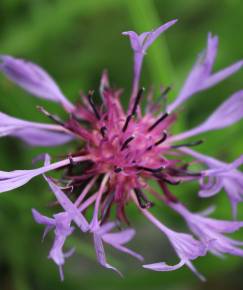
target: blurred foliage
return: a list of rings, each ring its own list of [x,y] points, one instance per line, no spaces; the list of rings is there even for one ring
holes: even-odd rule
[[[240,32],[243,13],[243,2],[239,0],[162,0],[101,0],[72,0],[0,0],[0,53],[13,55],[29,59],[43,66],[55,78],[69,98],[74,101],[78,98],[79,90],[98,89],[100,74],[105,67],[109,70],[111,81],[114,86],[124,88],[124,104],[127,104],[132,76],[132,54],[128,39],[121,36],[121,31],[134,30],[140,32],[149,30],[170,19],[178,18],[179,22],[155,43],[148,53],[143,70],[142,83],[145,87],[154,86],[157,95],[161,84],[168,85],[173,84],[174,89],[169,98],[173,99],[200,51],[204,48],[208,31],[219,35],[220,43],[216,69],[227,65],[243,57],[243,39]],[[157,289],[242,289],[242,260],[237,257],[229,257],[223,261],[211,256],[204,257],[195,263],[199,270],[207,276],[208,283],[200,283],[187,268],[170,273],[154,273],[146,271],[130,258],[110,258],[115,264],[120,266],[126,276],[123,280],[113,273],[102,269],[95,261],[94,251],[90,246],[90,241],[78,235],[69,241],[69,246],[76,244],[77,255],[69,259],[65,266],[65,283],[60,282],[56,266],[46,258],[51,242],[50,237],[41,245],[42,227],[35,224],[31,216],[31,208],[49,211],[48,203],[53,199],[41,177],[20,189],[1,195],[0,206],[0,290],[64,289]],[[205,119],[208,114],[233,92],[242,88],[243,73],[241,72],[216,87],[189,100],[179,115],[176,130],[190,128]],[[44,120],[35,108],[37,104],[45,105],[51,111],[62,114],[61,109],[55,104],[32,98],[0,75],[0,110],[11,115],[32,120]],[[18,140],[0,139],[0,160],[1,170],[10,170],[22,168],[31,168],[31,158],[43,152],[49,152],[55,157],[72,149],[71,145],[48,149],[44,148],[28,148]],[[223,131],[212,132],[202,137],[207,140],[199,149],[203,152],[228,161],[232,160],[242,153],[242,123]],[[138,235],[134,242],[134,246],[144,253],[148,261],[158,261],[168,257],[168,245],[165,238],[130,208],[130,218],[138,229]],[[230,218],[230,206],[223,192],[211,200],[201,201],[196,196],[197,186],[191,184],[176,189],[176,193],[194,210],[198,210],[212,203],[217,203],[216,217]],[[185,227],[177,216],[162,206],[158,206],[156,210],[162,216],[162,220],[177,230]],[[239,218],[243,218],[243,206],[239,210]],[[239,233],[237,237],[242,239],[243,235]]]

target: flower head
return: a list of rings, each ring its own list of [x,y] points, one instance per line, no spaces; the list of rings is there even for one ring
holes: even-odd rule
[[[50,125],[21,120],[0,112],[0,136],[10,136],[18,138],[33,146],[55,146],[77,139],[82,145],[78,149],[64,158],[52,163],[49,156],[45,155],[44,165],[38,168],[25,170],[0,171],[0,192],[8,191],[22,186],[38,175],[43,175],[62,210],[50,219],[33,209],[33,216],[37,223],[45,225],[44,237],[49,230],[55,231],[55,238],[49,256],[58,266],[63,280],[62,268],[65,260],[71,253],[64,253],[63,249],[65,241],[73,232],[75,228],[86,234],[93,235],[94,246],[98,261],[104,267],[119,271],[107,262],[103,242],[142,261],[143,256],[124,246],[135,236],[135,230],[131,228],[119,229],[115,232],[110,232],[119,224],[130,224],[126,212],[127,203],[135,203],[143,215],[149,220],[168,238],[180,260],[178,264],[171,266],[163,262],[143,265],[146,268],[157,271],[166,271],[175,270],[186,264],[200,279],[204,280],[203,276],[199,274],[192,264],[193,260],[204,255],[209,251],[219,254],[226,253],[241,255],[241,243],[224,236],[224,232],[233,232],[242,226],[242,222],[230,222],[213,220],[187,211],[170,190],[169,186],[189,181],[199,182],[202,187],[199,196],[208,197],[218,192],[221,188],[225,188],[233,205],[242,201],[242,173],[235,169],[243,163],[242,156],[230,165],[206,156],[187,148],[201,144],[202,140],[178,144],[176,142],[210,130],[221,129],[241,120],[243,116],[243,91],[236,92],[226,101],[200,126],[183,133],[173,136],[170,130],[177,118],[176,108],[196,93],[211,87],[239,70],[243,65],[243,60],[215,73],[211,72],[217,54],[218,38],[209,34],[206,51],[202,53],[186,80],[177,98],[163,111],[156,115],[155,106],[150,100],[144,115],[141,109],[141,99],[145,97],[145,89],[140,87],[139,83],[143,59],[148,49],[159,35],[173,25],[177,20],[172,20],[153,31],[140,34],[130,31],[122,33],[129,37],[134,55],[134,75],[132,91],[127,113],[120,103],[121,92],[110,87],[107,71],[102,74],[100,88],[102,106],[97,106],[94,100],[94,90],[81,96],[82,103],[72,104],[63,94],[53,79],[41,68],[35,64],[6,55],[0,57],[0,70],[12,81],[35,96],[60,103],[68,114],[66,120],[62,120],[42,107],[37,108],[52,121]],[[154,203],[150,200],[152,195],[163,201],[182,215],[198,239],[187,233],[180,233],[168,228],[153,216],[150,210]],[[190,169],[190,163],[184,160],[184,155],[188,155],[205,164],[207,168],[197,173]],[[45,175],[57,169],[62,171],[60,178],[54,179]],[[156,182],[161,190],[160,194],[150,187],[150,180]],[[89,207],[93,212],[91,219],[85,212]],[[209,178],[209,184],[205,184],[205,178]],[[167,88],[162,95],[168,93]],[[151,92],[147,96],[151,100]]]

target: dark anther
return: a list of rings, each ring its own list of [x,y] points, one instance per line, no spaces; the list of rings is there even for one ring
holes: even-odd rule
[[[161,188],[162,189],[165,196],[170,202],[177,203],[178,201],[177,197],[174,196],[169,190],[167,186],[163,181],[159,180],[158,182]]]
[[[122,170],[122,168],[118,167],[117,166],[114,170],[115,173],[120,173]]]
[[[174,181],[167,179],[163,177],[162,180],[167,183],[171,185],[175,185],[175,186],[180,184],[182,182],[180,180],[176,181]]]
[[[141,208],[146,209],[150,208],[154,205],[153,202],[149,201],[144,193],[138,188],[134,188],[134,191],[136,195],[139,205]]]
[[[205,141],[201,140],[199,140],[194,142],[188,143],[175,145],[171,146],[171,148],[176,149],[182,147],[191,147],[199,145],[203,143]]]
[[[200,172],[193,172],[186,170],[181,169],[177,169],[173,168],[175,169],[170,169],[170,174],[175,176],[190,177],[201,177],[202,175],[202,173]]]
[[[121,151],[123,151],[126,147],[127,149],[127,145],[136,137],[132,136],[127,139],[126,140],[121,147]]]
[[[165,141],[167,137],[167,134],[164,130],[162,138],[157,141],[154,145],[157,146]]]
[[[153,130],[157,125],[169,116],[169,115],[167,112],[165,113],[152,125],[148,128],[148,130],[149,132]]]
[[[152,145],[151,145],[146,149],[147,151],[151,150],[154,146],[158,146],[159,145],[165,141],[167,137],[167,134],[164,130],[162,138],[160,139]]]
[[[89,91],[88,93],[88,97],[87,95],[89,103],[92,108],[93,111],[97,119],[100,120],[100,116],[99,113],[96,108],[92,97],[94,92],[95,91]]]
[[[124,124],[123,129],[122,127],[122,132],[125,132],[132,117],[132,115],[128,115]]]
[[[66,125],[65,124],[59,117],[50,113],[41,106],[37,106],[37,109],[46,116],[53,121],[58,124],[62,126]]]
[[[132,113],[130,114],[134,115],[136,114],[137,108],[142,96],[145,89],[143,88],[141,88],[138,93],[136,97],[132,111]]]
[[[106,134],[107,128],[106,126],[102,126],[100,130],[102,137],[104,138]]]
[[[71,154],[68,154],[68,158],[70,163],[71,168],[72,167],[75,165],[75,161],[74,163],[73,158]]]
[[[144,88],[141,88],[138,93],[135,100],[133,108],[131,114],[128,115],[124,124],[123,129],[122,127],[122,132],[125,132],[126,131],[130,121],[133,115],[134,116],[136,114],[137,108],[142,96],[143,92],[144,92]]]
[[[109,215],[111,206],[114,199],[115,193],[113,190],[112,192],[110,192],[107,198],[104,203],[104,206],[102,210],[101,219],[101,225],[106,221]]]
[[[146,171],[150,172],[155,173],[159,172],[164,169],[164,167],[154,168],[145,167],[141,166],[138,166],[137,169]]]
[[[172,87],[170,86],[168,86],[164,88],[161,93],[161,98],[165,98],[163,97],[167,96],[167,94],[171,91]]]

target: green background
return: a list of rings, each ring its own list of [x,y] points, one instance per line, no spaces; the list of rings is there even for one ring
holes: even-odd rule
[[[41,65],[53,76],[70,100],[77,100],[80,90],[98,89],[101,72],[105,68],[109,70],[111,82],[115,87],[124,88],[123,104],[127,105],[132,79],[132,54],[128,39],[120,35],[122,31],[133,30],[141,32],[150,30],[171,19],[178,18],[179,22],[171,28],[149,49],[143,69],[142,84],[147,88],[153,84],[157,93],[160,84],[168,85],[173,84],[173,91],[170,95],[170,101],[174,97],[199,53],[205,46],[208,31],[219,35],[220,43],[215,69],[222,68],[243,57],[243,2],[239,0],[163,0],[159,1],[145,0],[52,0],[0,0],[0,53],[13,55],[31,60]],[[47,206],[53,198],[42,178],[38,177],[25,186],[17,190],[1,194],[0,201],[0,290],[59,289],[172,289],[242,289],[243,281],[243,260],[239,257],[228,257],[222,260],[209,255],[194,262],[198,269],[208,278],[208,282],[202,283],[186,268],[170,273],[151,272],[144,269],[133,259],[111,252],[107,258],[124,272],[124,278],[119,277],[111,271],[103,269],[96,263],[94,252],[90,240],[77,234],[68,241],[69,246],[76,244],[76,254],[68,260],[65,266],[65,282],[60,282],[56,266],[47,257],[52,239],[51,235],[41,244],[41,236],[43,228],[33,221],[30,210],[33,206],[42,212],[54,212]],[[194,97],[188,101],[179,115],[175,131],[180,131],[192,127],[203,120],[224,100],[231,94],[243,87],[243,71],[215,87]],[[36,105],[41,104],[53,112],[63,114],[62,110],[55,104],[31,97],[0,75],[0,110],[11,115],[31,120],[46,121],[36,109]],[[176,262],[164,236],[158,232],[132,208],[129,216],[132,223],[137,229],[138,234],[132,246],[146,256],[146,262],[166,260]],[[0,142],[0,170],[8,170],[30,168],[32,158],[42,152],[48,152],[55,156],[71,151],[71,145],[54,148],[30,148],[19,141],[4,137]],[[197,149],[230,162],[242,153],[242,134],[243,126],[242,122],[224,130],[204,134],[205,143]],[[230,218],[230,205],[223,192],[216,197],[206,201],[199,200],[196,196],[198,187],[194,184],[176,188],[176,194],[193,210],[201,209],[212,203],[217,205],[215,217]],[[155,210],[163,222],[177,230],[184,230],[184,223],[173,213],[159,205]],[[243,219],[243,207],[239,206],[239,218]],[[240,231],[236,236],[243,241],[243,235]]]

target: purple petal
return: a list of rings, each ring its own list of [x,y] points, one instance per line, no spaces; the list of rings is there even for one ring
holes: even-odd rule
[[[28,144],[34,146],[54,146],[63,144],[70,141],[74,138],[67,133],[65,129],[58,125],[50,125],[27,121],[15,118],[0,112],[0,137],[7,136],[11,136],[16,137],[21,139]]]
[[[153,31],[149,32],[145,32],[140,35],[133,31],[123,32],[122,35],[129,36],[132,48],[135,52],[146,53],[146,51],[151,44],[158,38],[161,33],[162,33],[177,22],[176,18],[175,20],[172,20],[162,25]]]
[[[62,282],[64,278],[62,267],[64,265],[66,256],[67,256],[63,251],[63,247],[66,240],[68,236],[72,234],[74,228],[70,227],[71,220],[69,216],[66,212],[62,212],[64,213],[59,213],[54,216],[56,224],[55,235],[55,239],[52,247],[49,253],[49,258],[53,260],[59,267],[59,269]]]
[[[168,205],[176,211],[183,217],[194,234],[203,242],[208,245],[208,249],[214,254],[220,256],[225,253],[242,256],[243,254],[243,250],[235,246],[239,245],[242,246],[243,242],[237,241],[229,238],[223,235],[223,233],[230,233],[234,232],[243,227],[243,222],[219,220],[201,216],[202,215],[192,213],[185,207],[181,204],[168,203]]]
[[[89,229],[89,225],[86,219],[85,218],[80,212],[77,207],[73,204],[65,194],[50,178],[44,176],[49,185],[51,189],[55,195],[58,201],[65,211],[69,214],[70,218],[72,218],[79,228],[84,232],[88,231]]]
[[[214,63],[217,52],[218,38],[209,34],[208,39],[207,49],[205,54],[201,54],[199,59],[193,68],[186,80],[184,85],[181,90],[178,96],[174,102],[168,106],[168,111],[169,113],[173,111],[180,105],[195,93],[199,92],[215,85],[219,82],[223,80],[231,75],[236,72],[243,67],[243,61],[236,62],[236,63],[224,69],[223,69],[216,73],[212,74],[212,67]]]
[[[173,142],[185,139],[208,131],[225,128],[237,122],[243,118],[243,91],[239,91],[234,94],[227,100],[216,109],[215,111],[207,120],[197,127],[190,130],[174,136],[170,138],[170,142]]]
[[[45,225],[45,229],[42,238],[43,241],[45,237],[46,237],[47,233],[55,227],[55,223],[56,224],[54,219],[47,217],[39,213],[37,210],[33,209],[32,210],[32,214],[34,219],[38,224],[42,224]]]
[[[141,261],[143,260],[143,257],[139,254],[135,252],[130,249],[123,246],[123,244],[127,243],[133,238],[135,234],[135,230],[131,229],[127,229],[116,233],[110,233],[104,234],[102,235],[102,239],[113,247],[120,251],[128,254],[136,258]]]
[[[144,56],[148,48],[159,36],[162,33],[170,27],[177,22],[177,20],[173,20],[164,24],[158,28],[153,31],[149,32],[145,32],[139,35],[137,33],[133,31],[123,32],[122,35],[128,36],[130,40],[132,49],[133,49],[134,53],[134,75],[132,92],[129,104],[129,112],[130,112],[133,106],[138,90],[140,77],[142,65]]]
[[[135,230],[131,229],[125,229],[125,230],[115,233],[108,233],[103,235],[103,239],[107,241],[109,241],[109,243],[118,244],[123,245],[121,244],[125,244],[132,240],[135,235]]]
[[[103,267],[114,270],[116,272],[121,276],[122,276],[121,272],[119,270],[107,263],[104,249],[101,236],[99,234],[93,233],[94,243],[96,254],[98,261]]]
[[[214,61],[216,56],[218,43],[218,39],[217,36],[213,36],[209,33],[207,43],[207,48],[205,54],[204,52],[200,54],[198,60],[189,74],[179,94],[179,95],[173,103],[169,105],[168,110],[168,112],[172,112],[175,109],[191,96],[193,94],[201,90],[201,88],[200,90],[202,84],[209,75],[211,73],[212,67]]]
[[[205,189],[201,189],[198,194],[200,195],[198,196],[205,198],[210,197],[216,194],[222,189],[224,185],[221,179],[219,178],[215,178],[216,182],[209,188]]]
[[[210,168],[207,170],[203,170],[202,174],[211,180],[215,180],[213,181],[216,183],[210,182],[209,186],[202,184],[202,190],[199,192],[200,196],[207,197],[217,193],[224,187],[227,193],[231,203],[232,209],[233,217],[236,218],[237,206],[238,203],[243,201],[243,174],[235,169],[243,163],[243,157],[241,156],[234,161],[230,164],[225,163],[216,159],[212,157],[206,156],[202,154],[192,150],[188,148],[181,148],[180,151],[187,154],[192,156],[198,160],[206,164]]]
[[[148,48],[160,35],[177,22],[177,19],[174,19],[162,25],[153,31],[151,31],[151,33],[147,35],[142,34],[144,36],[142,41],[143,41],[144,50],[146,51]]]
[[[34,219],[38,224],[42,224],[48,226],[55,226],[55,224],[56,224],[54,219],[47,217],[39,213],[37,210],[33,209],[32,210],[32,214]]]
[[[0,193],[3,192],[9,191],[13,189],[15,189],[25,184],[33,178],[37,176],[45,173],[49,171],[57,169],[67,165],[71,163],[69,159],[65,159],[51,164],[49,165],[45,165],[42,167],[36,169],[28,170],[17,170],[9,172],[5,171],[0,171]],[[79,157],[72,158],[74,162],[81,162],[88,159],[84,156]]]
[[[28,62],[24,60],[11,57],[12,56],[2,55],[0,58],[0,69],[8,78],[27,91],[35,96],[61,103],[65,109],[69,112],[73,111],[74,107],[66,98],[61,91],[55,82],[44,70],[34,63]]]
[[[155,271],[172,271],[176,270],[180,268],[184,265],[185,265],[185,261],[181,260],[178,264],[172,266],[165,263],[166,262],[161,262],[149,264],[143,265],[144,268],[149,269]]]
[[[243,67],[243,61],[239,61],[226,68],[219,71],[220,72],[215,73],[208,78],[204,83],[201,88],[203,90],[212,87],[218,83],[222,81],[230,76],[235,73]]]
[[[203,131],[213,130],[221,128],[227,127],[237,122],[241,119],[243,118],[243,91],[239,91],[234,94],[227,100],[221,105],[219,107],[208,119],[208,120],[201,125],[202,126],[204,130]]]

